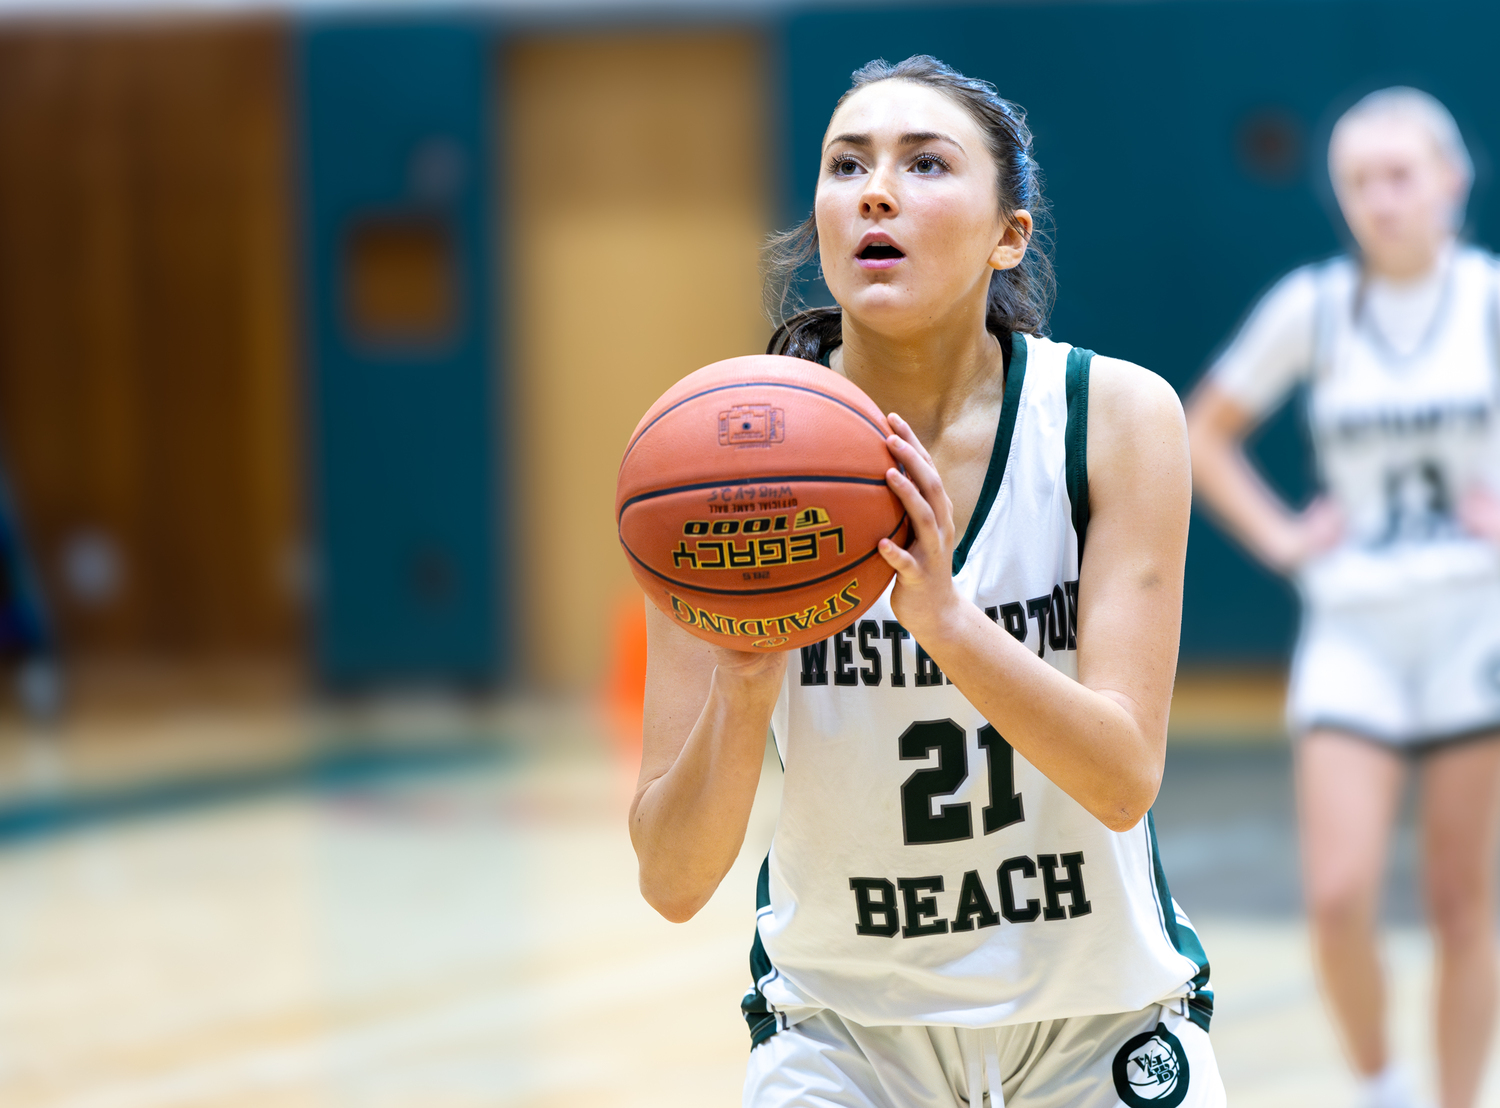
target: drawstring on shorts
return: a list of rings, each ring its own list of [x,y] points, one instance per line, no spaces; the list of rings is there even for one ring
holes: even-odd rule
[[[987,1080],[990,1098],[990,1108],[1005,1108],[999,1057],[999,1031],[994,1028],[961,1030],[958,1036],[966,1065],[969,1108],[984,1108],[984,1089]]]

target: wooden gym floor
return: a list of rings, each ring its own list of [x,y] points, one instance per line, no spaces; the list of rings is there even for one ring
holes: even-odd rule
[[[633,777],[583,709],[523,704],[461,713],[433,704],[325,715],[278,708],[86,718],[47,742],[11,726],[0,735],[0,1108],[325,1108],[735,1105],[748,1041],[736,1005],[746,981],[755,874],[775,820],[780,770],[769,760],[742,857],[702,914],[680,927],[663,922],[639,899],[624,817]],[[1312,981],[1298,903],[1284,746],[1275,739],[1276,680],[1216,678],[1186,683],[1157,820],[1176,895],[1194,916],[1213,960],[1220,1005],[1212,1036],[1236,1108],[1312,1108],[1347,1103],[1351,1091]],[[1427,943],[1415,921],[1409,827],[1399,837],[1388,915],[1398,1049],[1426,1079]],[[208,789],[202,803],[187,785],[161,804],[33,825],[6,816],[24,806],[61,813],[69,797],[140,789],[181,767],[178,781],[204,783],[235,774],[255,787]],[[353,735],[369,760],[297,759],[296,751],[350,749]],[[1492,1081],[1485,1105],[1500,1106],[1500,1085]],[[264,772],[276,760],[295,771]]]

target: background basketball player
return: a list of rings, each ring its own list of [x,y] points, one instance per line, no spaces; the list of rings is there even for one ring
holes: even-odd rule
[[[1362,1104],[1390,1108],[1414,1103],[1406,1080],[1387,1052],[1382,974],[1374,927],[1387,843],[1408,765],[1420,766],[1425,887],[1438,953],[1436,1050],[1443,1108],[1463,1108],[1474,1103],[1493,1026],[1496,998],[1494,875],[1500,802],[1500,517],[1496,497],[1497,273],[1494,258],[1457,240],[1473,175],[1469,156],[1453,118],[1437,100],[1414,89],[1392,88],[1366,96],[1337,122],[1329,146],[1329,172],[1354,245],[1349,256],[1295,270],[1268,293],[1195,393],[1189,411],[1197,492],[1259,559],[1296,579],[1304,601],[1303,631],[1294,658],[1288,712],[1294,735],[1306,888],[1323,985],[1362,1086]],[[1308,383],[1310,423],[1327,496],[1294,513],[1261,480],[1242,452],[1242,439],[1301,383]]]

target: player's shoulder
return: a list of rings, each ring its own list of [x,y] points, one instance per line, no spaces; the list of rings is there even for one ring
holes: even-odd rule
[[[1262,294],[1259,302],[1263,309],[1290,311],[1311,311],[1321,298],[1342,289],[1352,290],[1358,280],[1359,272],[1357,263],[1347,254],[1338,254],[1296,267],[1279,278]]]
[[[1140,507],[1142,493],[1148,489],[1155,509],[1186,512],[1189,499],[1189,448],[1185,417],[1176,389],[1161,376],[1138,364],[1118,358],[1097,355],[1091,360],[1086,451],[1089,498],[1095,515],[1110,504],[1133,505],[1131,512]]]
[[[1089,405],[1090,445],[1095,441],[1094,430],[1127,436],[1142,432],[1170,433],[1185,426],[1181,401],[1175,388],[1160,375],[1140,365],[1123,359],[1096,354],[1090,364]]]
[[[1500,257],[1483,246],[1471,243],[1464,243],[1458,248],[1455,260],[1461,272],[1466,272],[1472,276],[1485,280],[1494,280],[1500,273]]]
[[[1182,420],[1182,408],[1176,390],[1161,376],[1142,366],[1126,360],[1092,352],[1084,352],[1090,355],[1083,365],[1086,369],[1087,387],[1085,392],[1091,444],[1095,438],[1095,424],[1101,421],[1110,425],[1117,421],[1128,427],[1133,421]],[[1032,348],[1046,356],[1037,360],[1049,368],[1050,389],[1062,392],[1065,366],[1075,364],[1070,356],[1081,349],[1047,336],[1032,335],[1027,339]],[[1071,409],[1077,399],[1070,385],[1068,402]]]

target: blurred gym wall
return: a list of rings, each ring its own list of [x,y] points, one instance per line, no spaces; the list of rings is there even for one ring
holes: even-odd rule
[[[307,19],[297,27],[298,171],[310,440],[307,476],[319,568],[313,656],[324,686],[360,692],[395,685],[489,687],[504,670],[515,636],[504,586],[510,546],[503,494],[512,484],[497,472],[498,444],[511,415],[496,406],[497,385],[508,376],[493,339],[502,315],[490,289],[495,254],[490,232],[498,206],[492,180],[493,49],[489,25],[470,19]]]
[[[932,53],[973,76],[986,78],[1027,109],[1056,222],[1057,303],[1052,322],[1056,338],[1149,366],[1186,395],[1209,359],[1263,290],[1289,269],[1340,250],[1340,236],[1319,193],[1326,185],[1325,142],[1336,113],[1367,91],[1393,84],[1416,84],[1448,103],[1480,157],[1500,148],[1500,101],[1494,94],[1490,53],[1500,31],[1500,7],[1482,0],[1265,0],[1232,4],[1185,0],[1127,4],[1083,3],[880,6],[877,16],[857,5],[793,10],[782,26],[784,225],[803,218],[811,208],[823,128],[853,69],[872,58]],[[1183,663],[1279,663],[1292,644],[1296,610],[1292,588],[1254,563],[1195,511],[1184,589]],[[1298,404],[1293,403],[1254,437],[1251,446],[1270,478],[1295,504],[1313,487]],[[1500,234],[1500,196],[1482,180],[1469,207],[1476,241],[1493,249]]]
[[[763,348],[757,249],[765,231],[800,220],[811,204],[821,131],[851,69],[871,58],[929,51],[997,84],[1029,109],[1057,218],[1058,337],[1146,363],[1185,391],[1259,290],[1288,268],[1339,248],[1318,191],[1323,135],[1334,108],[1383,83],[1417,83],[1449,102],[1481,156],[1500,139],[1500,107],[1485,82],[1500,10],[1476,0],[1175,0],[1129,5],[1094,3],[740,7],[712,27],[655,11],[517,15],[502,5],[465,15],[221,16],[0,26],[0,451],[67,646],[81,654],[303,656],[302,588],[312,586],[325,675],[479,683],[496,672],[549,688],[585,689],[600,671],[612,614],[636,595],[614,537],[611,494],[620,451],[639,416],[665,386],[702,363]],[[1190,549],[1183,661],[1276,661],[1293,631],[1293,596],[1198,519]],[[1294,498],[1310,487],[1296,414],[1287,412],[1255,444],[1272,477]],[[1470,214],[1480,244],[1500,233],[1500,196],[1481,186]]]

